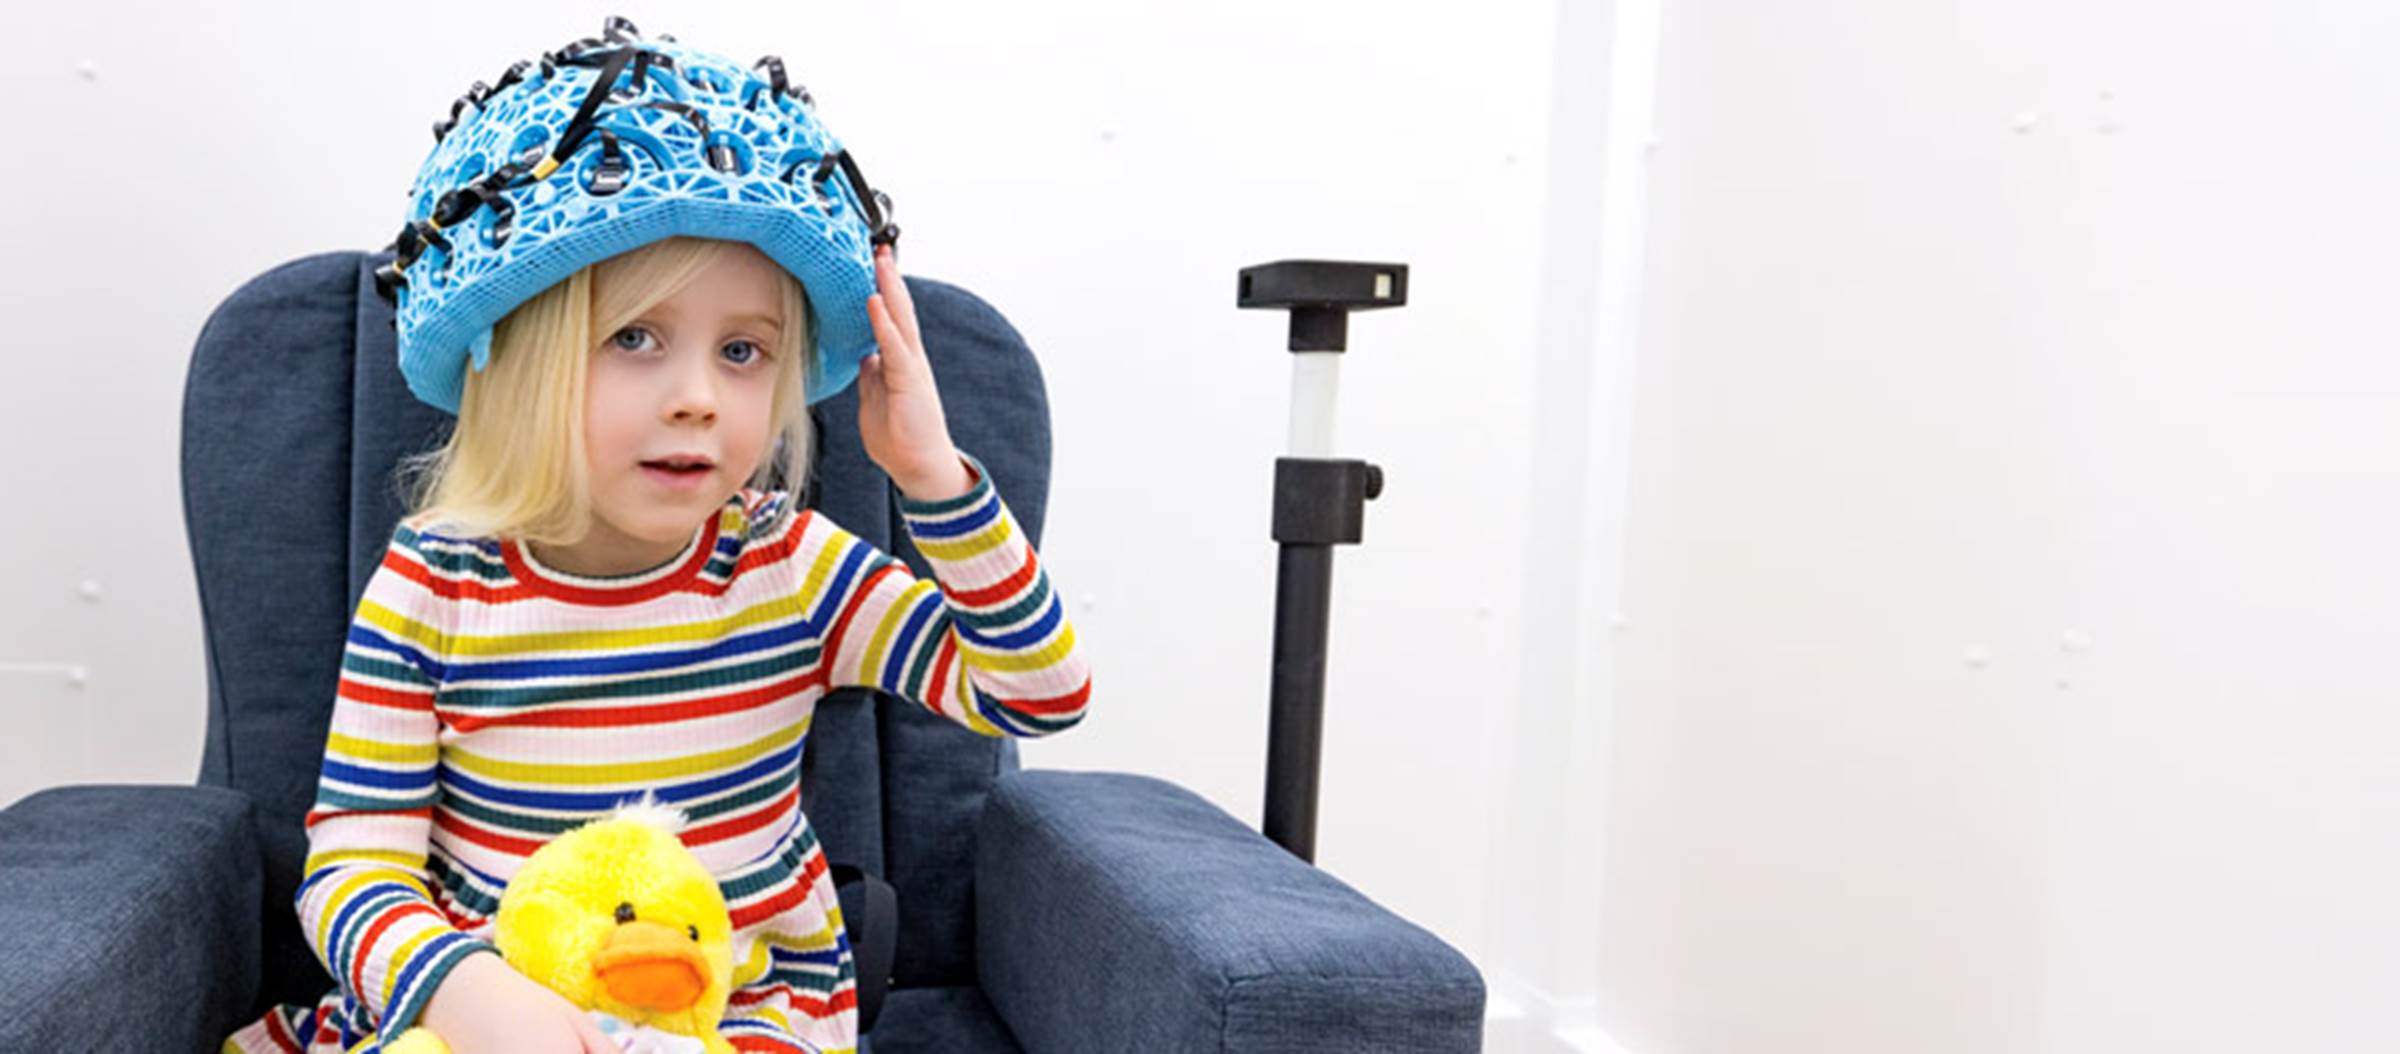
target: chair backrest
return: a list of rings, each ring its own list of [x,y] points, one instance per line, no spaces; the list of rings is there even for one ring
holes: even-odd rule
[[[266,957],[260,1004],[312,1002],[332,984],[299,935],[293,899],[305,853],[304,815],[314,798],[348,622],[404,508],[393,470],[401,457],[440,445],[454,419],[412,397],[397,369],[391,307],[375,294],[372,275],[391,253],[333,252],[290,261],[247,282],[220,305],[201,330],[187,376],[182,423],[182,489],[206,633],[209,712],[200,783],[241,789],[256,801],[267,883],[261,921]],[[889,878],[898,891],[901,925],[894,975],[902,987],[972,983],[971,826],[995,778],[1018,765],[1014,741],[984,738],[910,705],[874,705],[879,695],[851,688],[822,700],[810,735],[802,803],[832,858]],[[1038,546],[1045,511],[1051,449],[1046,394],[1038,366],[1019,334],[988,304],[954,285],[913,277],[909,283],[954,440],[984,463],[1012,513]],[[931,575],[901,528],[890,482],[859,444],[856,385],[817,406],[817,465],[802,499],[847,529]]]

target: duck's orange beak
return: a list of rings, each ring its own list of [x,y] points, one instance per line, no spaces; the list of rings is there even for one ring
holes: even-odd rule
[[[624,1004],[656,1012],[675,1013],[690,1008],[704,992],[707,964],[698,945],[683,931],[652,922],[636,921],[619,924],[595,960],[595,969],[611,997]]]

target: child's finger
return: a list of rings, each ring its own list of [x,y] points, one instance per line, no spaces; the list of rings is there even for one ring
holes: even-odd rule
[[[886,380],[905,390],[914,390],[920,378],[926,371],[920,346],[903,334],[889,298],[881,293],[870,299],[870,314],[876,321],[876,332],[881,351],[881,366],[887,373]]]
[[[899,327],[913,345],[921,348],[922,343],[912,297],[897,263],[896,255],[889,246],[880,246],[878,250],[879,270],[888,275],[888,295],[891,300],[891,309]]]
[[[569,1014],[569,1020],[575,1032],[581,1054],[621,1054],[621,1046],[604,1032],[585,1013],[576,1012]]]
[[[870,356],[861,362],[857,379],[858,387],[858,411],[863,427],[866,422],[879,418],[885,392],[879,368],[879,356]]]
[[[904,339],[892,317],[885,297],[879,293],[870,296],[868,306],[871,326],[874,336],[881,351],[887,353],[903,346]]]

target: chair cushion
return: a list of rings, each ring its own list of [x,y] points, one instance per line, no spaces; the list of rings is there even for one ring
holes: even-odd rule
[[[0,986],[0,1051],[212,1049],[252,1006],[259,966],[258,918],[260,883],[251,801],[241,794],[218,787],[84,784],[43,790],[0,812],[0,959],[8,983]]]
[[[982,986],[1025,1044],[1044,1051],[1407,1051],[1447,1054],[1480,1050],[1485,990],[1475,966],[1439,938],[1376,904],[1326,871],[1302,861],[1190,790],[1150,777],[1116,773],[1022,771],[999,781],[979,827],[976,886]]]
[[[863,1039],[859,1054],[1022,1054],[1022,1049],[980,989],[970,986],[899,989],[890,992],[881,1016],[871,1034]]]

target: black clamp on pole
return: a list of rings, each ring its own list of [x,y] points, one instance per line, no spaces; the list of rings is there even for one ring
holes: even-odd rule
[[[1287,260],[1241,269],[1238,308],[1289,309],[1294,371],[1289,455],[1277,459],[1271,533],[1279,548],[1264,835],[1300,858],[1313,862],[1319,782],[1333,546],[1361,542],[1365,502],[1380,496],[1382,470],[1364,461],[1331,457],[1340,356],[1346,349],[1347,318],[1350,311],[1400,306],[1406,304],[1407,265],[1315,260]]]

